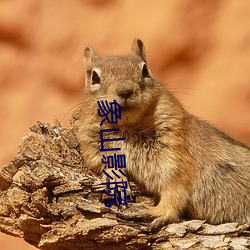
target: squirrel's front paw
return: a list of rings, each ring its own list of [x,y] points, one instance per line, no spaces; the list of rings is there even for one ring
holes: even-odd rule
[[[131,218],[148,222],[148,221],[152,221],[149,226],[148,229],[151,231],[157,230],[159,229],[168,223],[177,222],[179,221],[178,214],[171,210],[167,211],[164,210],[164,213],[159,211],[159,207],[152,207],[147,205],[143,203],[136,203],[131,206],[128,210],[132,213]]]
[[[150,212],[148,206],[144,203],[136,203],[132,205],[131,206],[129,209],[130,211],[135,213],[148,212],[148,213]]]
[[[149,206],[143,203],[134,203],[128,210],[130,213],[131,211],[132,217],[131,215],[132,218],[141,220],[146,221],[150,221],[155,218],[157,217],[151,211]]]
[[[153,231],[158,230],[162,227],[166,225],[169,221],[167,216],[161,216],[157,218],[152,221],[149,227],[150,230]]]

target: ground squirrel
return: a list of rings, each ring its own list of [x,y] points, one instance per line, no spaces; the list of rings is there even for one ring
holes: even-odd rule
[[[82,118],[79,129],[79,139],[82,146],[82,152],[86,165],[97,173],[101,173],[103,166],[101,159],[104,152],[100,152],[100,123],[102,119],[97,113],[97,101],[106,101],[111,102],[115,99],[122,108],[122,117],[117,124],[104,123],[102,128],[119,128],[119,132],[112,132],[112,137],[125,138],[125,141],[115,141],[108,143],[106,147],[119,147],[126,156],[126,172],[128,176],[144,187],[159,200],[155,207],[144,205],[138,205],[150,218],[154,219],[151,224],[152,228],[157,228],[169,222],[177,222],[184,214],[193,219],[203,219],[210,223],[215,224],[227,222],[250,223],[250,148],[230,137],[216,128],[192,115],[184,109],[182,105],[163,84],[156,80],[148,68],[144,46],[141,40],[135,39],[132,44],[132,49],[130,54],[126,56],[115,56],[100,58],[89,45],[84,51],[84,61],[86,77],[86,83],[83,104]]]

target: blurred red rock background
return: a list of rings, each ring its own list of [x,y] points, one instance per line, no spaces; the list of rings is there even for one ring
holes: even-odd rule
[[[250,145],[250,2],[229,0],[191,1],[180,0],[172,1],[159,0],[155,1],[146,0],[142,1],[88,0],[84,1],[76,0],[11,1],[0,0],[0,166],[9,162],[18,149],[19,138],[27,134],[31,126],[38,120],[51,123],[57,118],[63,125],[67,126],[72,108],[81,102],[84,83],[82,60],[83,48],[90,43],[101,55],[120,54],[128,53],[134,36],[143,39],[146,46],[149,65],[155,76],[163,82],[177,95],[187,109],[194,114],[211,122],[237,139]],[[22,240],[0,234],[0,241],[1,249],[7,250],[36,249]]]

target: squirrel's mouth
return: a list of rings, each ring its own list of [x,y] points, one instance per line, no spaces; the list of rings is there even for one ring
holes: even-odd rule
[[[131,97],[129,98],[124,99],[126,98],[119,98],[118,102],[120,106],[124,109],[130,109],[135,108],[136,104],[135,106],[135,102],[133,98]]]
[[[134,103],[130,100],[125,100],[120,104],[122,107],[123,111],[128,111],[134,108],[135,108],[135,107]]]

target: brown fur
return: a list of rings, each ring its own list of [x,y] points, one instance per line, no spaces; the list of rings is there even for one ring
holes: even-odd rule
[[[125,141],[120,141],[105,143],[106,147],[120,147],[122,153],[126,155],[126,171],[129,178],[133,178],[139,185],[143,185],[147,190],[160,199],[157,207],[140,206],[147,209],[148,215],[155,219],[152,223],[152,227],[158,227],[167,222],[178,221],[183,213],[188,214],[190,218],[199,219],[204,219],[208,222],[216,224],[226,222],[250,223],[250,149],[241,143],[236,141],[212,126],[188,113],[177,99],[160,83],[155,79],[149,71],[149,77],[142,77],[142,66],[146,59],[144,44],[136,38],[133,42],[131,54],[127,56],[119,56],[103,58],[98,57],[90,46],[85,49],[84,58],[86,73],[86,82],[82,118],[79,130],[79,137],[82,147],[83,156],[87,166],[94,171],[100,174],[103,168],[101,161],[104,152],[99,151],[101,143],[100,138],[100,129],[119,128],[119,132],[112,132],[108,137],[113,138],[125,138]],[[118,124],[108,124],[106,120],[101,128],[99,123],[103,120],[97,113],[98,106],[97,101],[106,100],[111,103],[114,99],[123,107],[121,120],[118,120]],[[92,86],[91,77],[93,69],[97,72],[100,78],[100,82]],[[132,95],[125,99],[118,94],[133,91]]]

